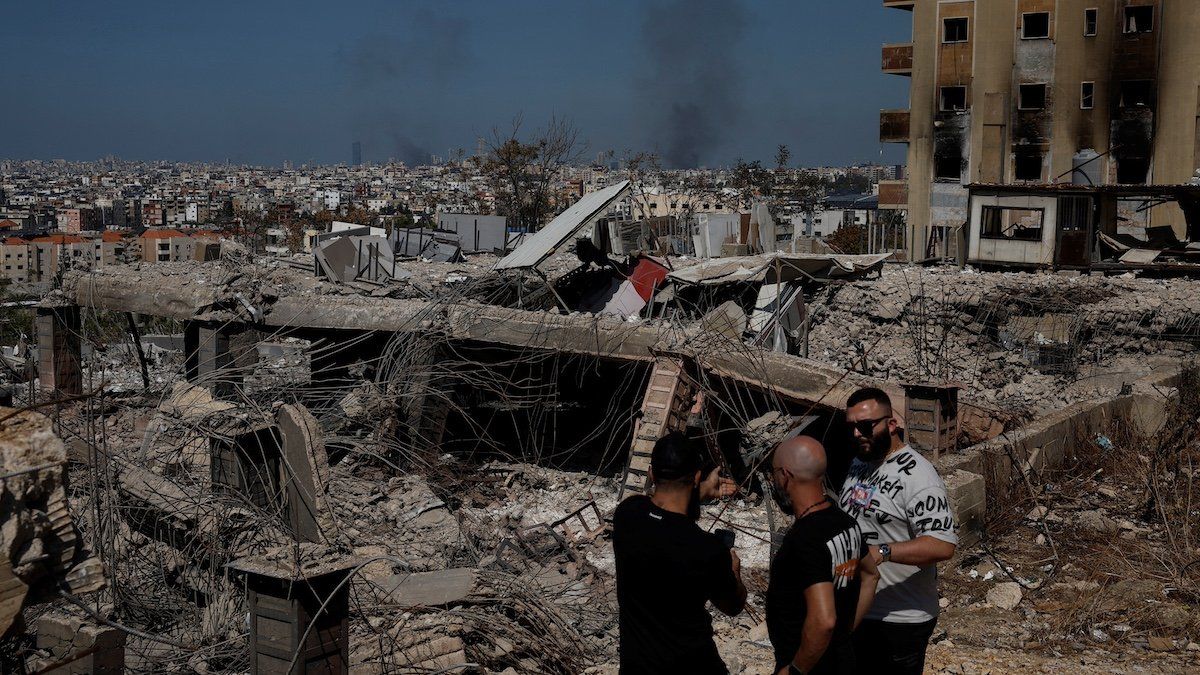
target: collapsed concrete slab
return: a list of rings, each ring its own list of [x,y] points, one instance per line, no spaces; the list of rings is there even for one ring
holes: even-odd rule
[[[262,326],[273,329],[305,328],[345,331],[413,332],[422,333],[437,329],[449,340],[546,350],[604,358],[650,362],[663,353],[693,358],[720,375],[794,401],[832,409],[839,407],[854,389],[865,384],[880,385],[878,381],[845,372],[813,360],[750,348],[740,343],[718,344],[694,327],[684,328],[665,322],[632,323],[615,319],[583,314],[564,315],[471,303],[444,303],[363,296],[302,294],[294,295],[264,290],[262,294],[273,299],[263,310]],[[128,282],[119,268],[107,272],[72,276],[65,288],[69,300],[103,310],[140,312],[182,320],[208,319],[236,323],[252,322],[233,297],[225,297],[209,288],[198,294],[193,278],[187,275],[161,276],[153,294]],[[904,393],[894,386],[888,388],[898,402]]]

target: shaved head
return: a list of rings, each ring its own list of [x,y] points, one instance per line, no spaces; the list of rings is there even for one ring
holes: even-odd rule
[[[775,468],[785,469],[800,481],[820,481],[825,474],[827,462],[824,446],[815,438],[802,435],[786,440],[779,444],[774,453],[773,464]]]

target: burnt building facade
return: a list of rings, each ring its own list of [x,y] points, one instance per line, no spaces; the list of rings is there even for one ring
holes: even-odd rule
[[[883,71],[911,78],[909,108],[881,111],[880,141],[909,144],[907,181],[884,182],[880,189],[881,208],[905,209],[910,227],[910,255],[918,259],[950,248],[946,243],[967,219],[967,185],[1027,183],[1138,184],[1186,184],[1200,164],[1200,47],[1200,1],[1182,0],[884,0],[883,6],[912,12],[912,43],[884,45]],[[1177,207],[1169,206],[1147,209],[1145,226],[1172,225],[1182,237],[1186,227]]]

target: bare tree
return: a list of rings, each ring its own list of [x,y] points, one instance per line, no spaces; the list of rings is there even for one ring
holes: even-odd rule
[[[791,154],[789,147],[785,144],[779,144],[775,155],[776,167],[781,170],[787,168],[790,160]]]
[[[627,177],[631,185],[630,198],[632,204],[634,219],[643,220],[649,217],[651,212],[650,203],[651,188],[656,186],[661,172],[660,158],[656,153],[645,151],[627,152],[624,161]]]
[[[517,117],[506,134],[494,127],[490,140],[486,141],[489,152],[483,164],[483,172],[488,178],[496,195],[497,211],[509,218],[511,223],[532,231],[540,227],[545,217],[556,209],[555,183],[561,167],[579,162],[584,149],[578,138],[578,129],[564,118],[552,117],[546,126],[526,141],[521,138],[522,119]]]
[[[774,186],[774,177],[772,172],[762,166],[760,161],[756,160],[748,163],[740,159],[738,159],[733,169],[731,182],[733,187],[737,190],[739,208],[749,208],[757,198],[767,199],[771,196]]]

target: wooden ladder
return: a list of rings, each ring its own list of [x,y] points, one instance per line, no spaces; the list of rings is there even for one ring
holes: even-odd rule
[[[686,426],[694,392],[685,375],[682,361],[678,359],[659,357],[650,375],[643,399],[640,418],[637,422],[618,502],[628,494],[644,494],[648,486],[648,475],[653,447],[657,441],[671,431],[683,430]]]

